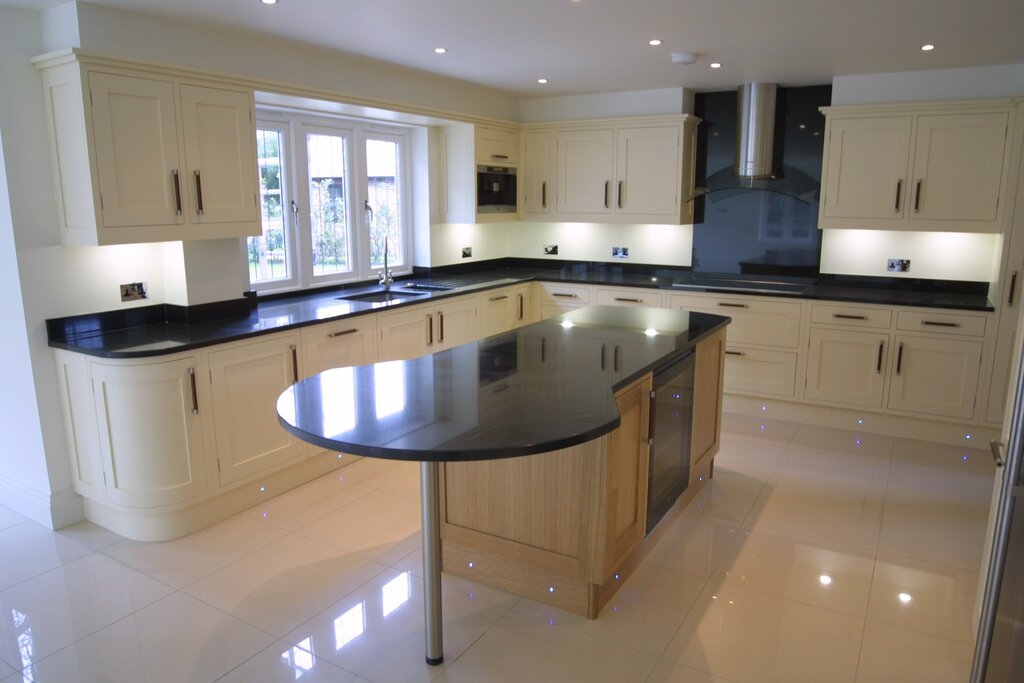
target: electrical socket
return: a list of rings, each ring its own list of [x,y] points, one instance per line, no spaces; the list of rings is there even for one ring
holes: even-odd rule
[[[612,258],[625,259],[629,258],[629,251],[628,247],[617,247],[613,246],[611,252]]]
[[[472,257],[472,247],[463,247],[461,250],[462,258],[468,258]]]
[[[900,272],[905,273],[910,271],[910,259],[888,259],[886,270],[889,272]]]
[[[543,245],[543,253],[546,255],[558,255],[558,245]]]
[[[148,295],[145,289],[144,284],[140,282],[130,283],[121,284],[119,288],[122,302],[147,299]]]

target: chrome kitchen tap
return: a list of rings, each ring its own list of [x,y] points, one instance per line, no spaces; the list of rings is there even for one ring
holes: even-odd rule
[[[393,281],[393,276],[391,271],[388,266],[388,240],[385,238],[384,253],[384,267],[378,276],[378,282],[382,289],[386,292],[390,291],[390,287]]]

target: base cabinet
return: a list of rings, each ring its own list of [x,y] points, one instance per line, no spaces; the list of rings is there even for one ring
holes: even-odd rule
[[[811,328],[805,389],[804,394],[807,398],[844,405],[878,408],[882,406],[885,387],[889,341],[889,335],[883,333]]]
[[[171,361],[125,365],[92,362],[91,369],[106,500],[116,505],[143,508],[180,504],[201,496],[208,491],[203,421],[196,377],[197,357],[189,356]]]
[[[276,410],[277,398],[286,388],[301,377],[298,354],[299,334],[292,333],[258,341],[233,346],[208,354],[212,400],[212,420],[216,437],[219,480],[222,485],[234,483],[306,455],[307,445],[284,430],[278,422]]]
[[[895,359],[887,407],[897,410],[935,416],[940,415],[955,418],[971,418],[974,414],[983,346],[981,342],[896,335],[895,340]]]

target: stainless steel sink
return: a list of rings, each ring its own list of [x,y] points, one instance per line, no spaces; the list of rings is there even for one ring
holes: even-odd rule
[[[339,300],[370,302],[385,302],[425,296],[429,292],[413,292],[397,290],[387,291],[378,290],[380,291],[367,292],[338,297]]]

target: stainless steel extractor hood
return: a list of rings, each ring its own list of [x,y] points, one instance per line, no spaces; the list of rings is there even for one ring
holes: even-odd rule
[[[816,200],[820,192],[820,183],[803,171],[780,164],[773,158],[775,137],[776,105],[777,85],[772,83],[750,83],[739,86],[737,93],[737,125],[734,162],[731,168],[725,167],[707,177],[707,187],[696,188],[694,197],[713,194],[712,198],[725,198],[737,192],[758,191],[769,191],[789,196],[806,203]]]

